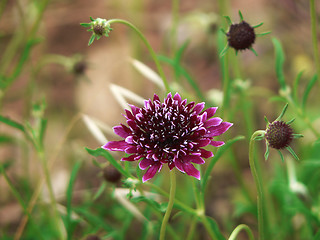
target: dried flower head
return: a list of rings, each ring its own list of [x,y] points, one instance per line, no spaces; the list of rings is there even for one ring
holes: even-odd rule
[[[276,120],[271,123],[266,119],[267,125],[267,127],[265,133],[263,137],[266,141],[266,148],[265,159],[267,160],[269,153],[269,146],[274,149],[278,150],[282,160],[284,159],[282,154],[279,150],[283,149],[287,149],[293,156],[295,158],[298,160],[300,159],[298,157],[290,146],[290,144],[294,138],[299,138],[304,136],[300,134],[294,134],[292,129],[290,125],[294,120],[293,118],[291,121],[285,122],[281,120],[287,109],[288,105],[287,103],[279,116]]]
[[[111,165],[108,166],[103,169],[103,177],[107,182],[116,183],[121,179],[121,174],[116,168]]]
[[[255,32],[253,27],[250,26],[247,22],[243,21],[239,22],[241,23],[236,23],[231,25],[228,34],[227,32],[228,42],[229,46],[233,48],[238,51],[239,50],[241,50],[250,49],[256,38]]]
[[[283,121],[275,121],[271,123],[270,123],[266,131],[265,137],[270,147],[277,149],[282,149],[289,146],[293,139],[293,131],[290,125]]]
[[[148,169],[141,180],[146,181],[152,178],[162,167],[166,163],[171,171],[175,167],[182,172],[194,177],[200,180],[200,173],[192,164],[204,164],[203,158],[213,157],[213,153],[202,148],[210,144],[216,147],[222,146],[225,143],[221,141],[214,141],[213,138],[220,135],[228,130],[233,125],[228,122],[223,122],[221,118],[217,117],[212,118],[218,108],[211,107],[203,111],[204,103],[195,104],[194,101],[188,104],[186,99],[182,100],[180,95],[177,93],[172,97],[170,92],[162,103],[159,98],[155,93],[153,100],[147,100],[142,108],[131,105],[131,111],[126,110],[127,126],[122,124],[119,126],[114,127],[114,132],[125,140],[118,141],[110,141],[101,148],[113,151],[122,151],[130,155],[121,159],[123,161],[137,161],[141,159],[139,166],[142,170]]]
[[[232,23],[230,17],[226,16],[226,18],[228,22],[230,27],[228,32],[226,32],[222,31],[226,34],[228,41],[228,42],[226,46],[219,55],[222,56],[226,53],[230,46],[231,47],[236,50],[236,53],[243,50],[250,49],[256,56],[257,54],[255,51],[252,47],[254,43],[257,36],[261,36],[271,33],[269,32],[264,33],[256,34],[254,29],[260,26],[264,24],[263,23],[257,24],[259,25],[251,26],[250,24],[243,20],[243,16],[241,12],[242,11],[239,11],[240,21],[240,23]]]
[[[90,28],[86,31],[90,31],[93,32],[88,44],[89,45],[91,45],[96,38],[98,40],[103,36],[109,37],[108,33],[112,31],[112,29],[110,26],[110,25],[106,19],[100,19],[102,18],[93,19],[91,16],[90,18],[91,22],[89,23],[81,23],[80,25],[84,27],[88,27]]]

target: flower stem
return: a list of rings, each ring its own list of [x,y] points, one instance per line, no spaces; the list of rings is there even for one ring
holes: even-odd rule
[[[171,170],[170,173],[170,193],[169,200],[166,212],[163,219],[160,231],[160,240],[165,240],[165,236],[166,228],[173,206],[175,196],[176,188],[176,178],[174,170]]]
[[[310,0],[310,8],[311,26],[312,37],[313,49],[314,57],[317,73],[319,81],[320,79],[320,67],[319,50],[318,46],[317,29],[317,19],[315,5],[315,0]]]
[[[129,22],[125,20],[119,19],[110,19],[112,20],[108,20],[108,22],[111,26],[112,23],[120,23],[125,25],[129,27],[137,33],[143,42],[144,42],[150,53],[152,58],[154,61],[164,84],[165,88],[169,93],[170,90],[169,85],[166,78],[163,70],[153,49],[150,44],[142,33],[139,29]]]
[[[235,240],[239,233],[243,230],[245,230],[246,231],[249,238],[249,240],[254,240],[254,236],[251,230],[248,226],[244,224],[241,224],[237,226],[233,231],[230,236],[228,240]]]
[[[251,172],[253,176],[256,185],[258,197],[257,195],[258,218],[259,239],[260,240],[264,240],[265,233],[264,224],[263,206],[263,202],[264,198],[263,197],[263,193],[261,181],[261,177],[260,177],[255,164],[254,157],[254,142],[256,137],[260,135],[265,134],[265,130],[259,130],[255,132],[252,134],[249,145],[249,161]]]

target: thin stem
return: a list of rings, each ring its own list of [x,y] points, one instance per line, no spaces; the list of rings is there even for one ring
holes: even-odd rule
[[[26,225],[29,219],[29,215],[32,211],[35,205],[43,187],[45,183],[45,179],[41,179],[41,180],[38,184],[36,189],[32,196],[27,208],[27,212],[28,214],[23,217],[15,234],[14,239],[15,240],[16,240],[20,239],[22,235]],[[68,136],[75,124],[79,119],[81,119],[82,115],[80,112],[73,117],[65,131],[64,130],[65,133],[61,140],[59,144],[56,145],[56,150],[52,152],[56,153],[50,158],[50,164],[49,168],[51,169],[61,150]]]
[[[198,217],[197,216],[193,216],[193,217],[190,224],[189,231],[187,236],[187,240],[192,240],[194,236],[195,228],[196,230],[196,225]]]
[[[259,240],[263,240],[265,235],[264,223],[263,206],[263,193],[261,180],[256,167],[254,159],[254,142],[256,137],[266,133],[265,132],[264,130],[259,130],[255,132],[252,134],[249,145],[249,161],[251,172],[253,176],[256,185],[258,197],[257,195],[258,218],[259,239]]]
[[[40,150],[38,153],[40,159],[43,165],[43,167],[45,178],[47,185],[49,193],[52,209],[54,216],[54,221],[56,222],[56,226],[60,235],[60,238],[63,239],[63,234],[60,230],[60,221],[58,212],[57,207],[57,205],[53,189],[50,174],[48,164],[43,150]]]
[[[125,25],[129,27],[137,33],[141,39],[145,44],[149,51],[151,55],[151,56],[155,63],[159,73],[162,79],[166,89],[169,93],[170,90],[169,85],[166,78],[163,70],[153,49],[150,44],[140,30],[134,26],[134,25],[129,22],[125,20],[119,19],[110,19],[112,20],[108,20],[108,22],[111,26],[112,23],[120,23]]]
[[[246,231],[249,238],[249,240],[254,240],[254,236],[251,230],[248,226],[244,224],[241,224],[237,226],[233,231],[230,236],[228,240],[235,240],[239,233],[243,230],[245,230]]]
[[[172,0],[172,20],[171,35],[170,33],[171,39],[171,44],[172,54],[174,54],[176,50],[176,42],[177,32],[177,28],[179,17],[179,5],[180,1],[178,0]]]
[[[169,200],[166,212],[163,219],[160,231],[160,240],[165,240],[165,235],[167,223],[168,223],[173,206],[174,201],[175,197],[176,187],[176,179],[175,172],[176,171],[172,170],[170,172],[170,193]]]
[[[310,8],[311,26],[312,37],[313,51],[314,57],[317,73],[319,81],[320,79],[320,67],[319,50],[318,46],[317,27],[317,19],[315,5],[315,0],[310,0]]]

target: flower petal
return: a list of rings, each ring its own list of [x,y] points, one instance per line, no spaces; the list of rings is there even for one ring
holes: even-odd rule
[[[203,147],[207,146],[210,142],[210,140],[208,139],[201,139],[197,141],[194,141],[199,143],[198,146],[199,147]]]
[[[204,123],[204,127],[207,128],[211,127],[212,126],[217,126],[221,124],[222,123],[222,119],[218,117],[214,117],[216,118],[209,119]]]
[[[123,138],[125,138],[129,136],[129,134],[124,127],[127,127],[125,126],[119,125],[121,126],[117,126],[113,127],[113,129],[114,133]]]
[[[129,146],[129,147],[125,149],[125,152],[129,154],[135,153],[139,152],[138,151],[136,146]]]
[[[203,109],[205,105],[205,103],[203,102],[201,103],[196,104],[194,108],[193,107],[193,112],[194,110],[196,114],[199,114]]]
[[[174,162],[177,169],[182,172],[185,173],[185,171],[183,167],[183,163],[179,160],[181,159],[175,159],[175,161]]]
[[[207,112],[207,118],[211,118],[213,115],[214,117],[214,115],[216,112],[218,108],[219,107],[211,107],[209,108],[203,112]]]
[[[219,147],[225,144],[223,141],[212,141],[211,140],[210,145],[217,147]]]
[[[138,155],[135,154],[131,155],[127,157],[124,157],[120,160],[123,161],[135,161],[140,159],[142,157],[139,155]]]
[[[228,122],[222,122],[220,125],[216,126],[215,126],[208,128],[208,131],[206,135],[204,136],[209,137],[213,137],[218,136],[222,134],[228,130],[233,124]]]
[[[151,179],[152,178],[153,178],[157,171],[160,171],[161,169],[162,164],[158,163],[156,164],[155,164],[150,167],[149,168],[145,174],[144,175],[142,179],[143,182],[145,182]]]
[[[200,150],[201,152],[201,157],[205,158],[209,158],[213,156],[213,153],[211,151],[207,151],[207,150],[201,148]]]
[[[121,141],[111,141],[107,142],[103,147],[102,145],[102,148],[113,151],[126,151],[124,150],[130,146],[130,145],[123,140]]]
[[[176,93],[173,98],[174,100],[178,101],[178,104],[180,104],[182,99],[181,100],[181,96],[177,93]]]
[[[206,162],[198,155],[186,155],[188,156],[184,156],[182,159],[183,163],[187,163],[192,162],[198,164],[203,164]]]
[[[142,159],[139,163],[139,168],[143,170],[144,170],[150,166],[155,162],[149,159],[143,158],[145,159]]]
[[[200,179],[200,172],[190,163],[185,163],[184,162],[183,167],[186,173],[190,176],[192,176],[198,179],[199,181]]]

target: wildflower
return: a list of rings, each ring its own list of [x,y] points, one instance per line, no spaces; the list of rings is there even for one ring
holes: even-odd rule
[[[294,120],[293,118],[291,121],[285,122],[281,120],[286,111],[288,104],[286,104],[282,112],[278,118],[270,124],[266,118],[267,126],[265,133],[263,137],[266,141],[266,148],[265,159],[267,160],[269,153],[269,146],[274,149],[278,150],[278,151],[283,161],[283,156],[281,152],[279,150],[286,149],[292,154],[295,159],[299,160],[299,158],[298,157],[290,146],[290,144],[294,138],[299,138],[304,136],[300,134],[294,134],[292,129],[290,125]]]
[[[257,36],[261,36],[271,33],[269,32],[258,34],[255,33],[255,28],[259,27],[259,26],[263,25],[263,23],[257,24],[259,25],[252,26],[245,21],[244,22],[243,17],[241,11],[239,11],[240,21],[240,23],[232,23],[230,17],[226,16],[226,20],[227,19],[230,26],[228,33],[224,32],[227,36],[228,42],[226,46],[219,55],[222,56],[226,53],[229,48],[230,47],[234,48],[236,52],[244,50],[249,49],[256,55],[258,54],[255,51],[252,47],[255,41],[256,37]]]
[[[96,38],[98,40],[103,36],[109,37],[108,33],[112,31],[112,29],[110,26],[110,25],[106,19],[100,19],[102,18],[93,19],[91,16],[90,18],[91,22],[89,23],[81,23],[80,25],[84,27],[89,27],[90,29],[86,30],[93,32],[88,44],[89,45],[91,45]]]
[[[214,141],[213,138],[220,135],[228,130],[233,124],[228,122],[223,122],[221,118],[217,117],[212,118],[218,108],[212,107],[203,111],[204,103],[195,104],[194,102],[187,104],[187,100],[182,100],[180,95],[177,92],[173,97],[170,92],[162,103],[156,93],[152,99],[147,100],[142,108],[131,105],[131,111],[126,110],[127,126],[122,124],[119,126],[114,127],[114,132],[125,140],[118,141],[110,141],[101,148],[113,151],[122,151],[130,155],[121,159],[123,161],[137,161],[143,158],[139,163],[140,169],[144,170],[148,168],[142,179],[144,182],[152,178],[162,168],[163,164],[168,164],[170,171],[175,167],[182,172],[194,177],[200,180],[200,173],[192,164],[205,164],[204,158],[209,158],[213,156],[213,153],[202,148],[210,144],[216,147],[222,146],[225,143],[221,141]]]

